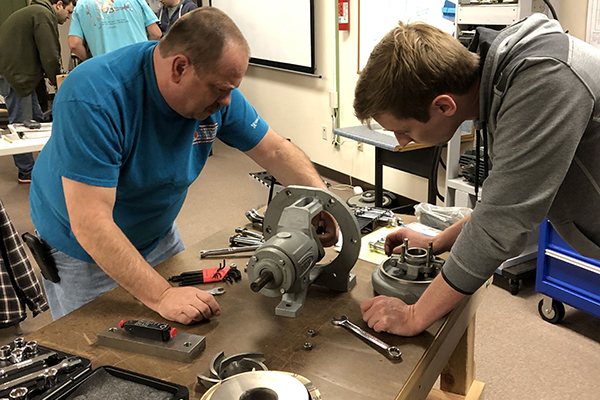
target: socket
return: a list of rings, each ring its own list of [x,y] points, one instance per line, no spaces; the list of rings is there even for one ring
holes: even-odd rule
[[[357,150],[361,152],[364,150],[364,143],[360,142],[358,142],[357,145]]]
[[[322,139],[324,140],[328,140],[327,127],[326,125],[322,125]]]

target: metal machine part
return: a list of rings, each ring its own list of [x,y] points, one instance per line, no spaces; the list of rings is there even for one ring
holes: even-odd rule
[[[205,250],[200,251],[200,258],[203,258],[211,256],[221,255],[225,255],[237,253],[248,252],[254,251],[260,247],[260,245],[251,245],[253,246],[237,247],[223,248],[219,249]]]
[[[394,254],[377,266],[372,275],[372,282],[374,289],[377,294],[399,298],[408,304],[414,304],[424,292],[429,284],[437,276],[445,261],[433,254],[431,241],[427,249],[416,247],[408,248],[408,239],[405,239],[401,254]]]
[[[237,227],[235,230],[236,233],[241,235],[244,236],[251,237],[257,239],[261,241],[264,240],[264,236],[261,234],[251,231],[246,228]]]
[[[369,232],[374,230],[380,226],[389,226],[394,227],[401,226],[403,222],[402,218],[396,217],[393,211],[384,208],[368,207],[354,207],[353,211],[358,221],[361,231],[365,231]]]
[[[26,387],[19,387],[19,388],[12,389],[9,395],[10,399],[20,400],[24,400],[27,398],[28,390]]]
[[[278,316],[296,317],[302,310],[309,286],[313,283],[336,291],[348,291],[356,284],[355,275],[349,274],[359,255],[361,238],[358,224],[351,210],[339,197],[328,191],[322,189],[294,186],[290,186],[279,193],[271,202],[266,212],[263,227],[266,242],[257,249],[247,264],[247,272],[251,283],[251,289],[270,297],[284,296],[275,311]],[[336,220],[340,229],[343,242],[339,255],[332,261],[321,265],[317,264],[324,256],[325,252],[310,221],[322,211],[328,211]]]
[[[223,294],[226,292],[225,288],[218,286],[211,289],[205,291],[214,296]]]
[[[132,352],[188,363],[192,362],[206,347],[206,339],[204,336],[194,335],[183,332],[179,332],[175,337],[167,341],[158,341],[141,337],[134,336],[127,332],[123,329],[119,329],[119,323],[117,322],[98,334],[98,344],[102,346],[109,347]]]
[[[10,388],[22,385],[26,385],[39,380],[42,380],[46,381],[50,375],[55,376],[59,373],[65,373],[70,371],[81,364],[82,360],[77,357],[69,357],[64,360],[52,368],[47,368],[41,371],[36,371],[10,381],[4,383],[0,385],[0,391],[6,390]],[[51,370],[55,370],[57,372],[51,372]]]
[[[10,345],[5,345],[0,347],[0,361],[4,361],[9,360],[10,356],[12,352],[12,349]]]
[[[265,217],[257,212],[255,209],[250,209],[252,210],[248,210],[245,214],[248,220],[253,223],[262,225]]]
[[[275,399],[298,400],[308,400],[311,398],[307,387],[299,380],[292,376],[282,372],[272,371],[253,371],[237,375],[221,383],[216,389],[210,398],[212,400],[251,399]]]
[[[262,240],[252,237],[242,236],[244,235],[239,234],[235,234],[229,238],[230,244],[233,246],[248,246],[259,245],[263,243]]]
[[[232,376],[246,372],[259,370],[268,371],[268,369],[264,363],[265,359],[263,353],[241,353],[226,358],[224,352],[219,352],[212,360],[209,367],[209,377],[199,374],[197,376],[198,382],[208,389],[214,385]]]
[[[395,346],[391,346],[367,332],[362,329],[348,320],[347,317],[342,315],[339,319],[332,318],[332,323],[337,326],[343,326],[351,332],[360,338],[365,340],[370,343],[375,345],[378,349],[382,350],[387,357],[392,360],[399,360],[402,354],[399,348]]]
[[[49,352],[44,354],[4,367],[0,369],[0,378],[4,378],[9,376],[16,371],[42,364],[44,364],[49,360],[58,356],[57,352]],[[21,349],[14,349],[13,353],[17,350]]]
[[[19,337],[15,339],[14,338],[13,344],[14,342],[14,347],[15,349],[24,347],[25,345],[25,341],[23,337]]]
[[[384,238],[379,239],[379,240],[371,242],[368,243],[369,249],[374,252],[385,254],[385,238]]]

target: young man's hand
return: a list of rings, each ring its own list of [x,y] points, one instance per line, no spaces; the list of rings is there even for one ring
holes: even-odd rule
[[[384,296],[378,296],[373,298],[363,301],[360,306],[364,321],[367,322],[368,326],[378,332],[385,332],[402,336],[416,336],[424,330],[417,326],[414,316],[414,307],[405,303],[401,300],[396,298]]]
[[[408,242],[409,248],[414,247],[427,248],[429,242],[433,240],[433,238],[417,232],[409,228],[403,227],[387,235],[385,243],[385,251],[386,255],[397,254],[401,253],[401,250],[403,246],[404,239],[408,237]],[[434,254],[439,254],[440,252],[434,246],[433,249]]]

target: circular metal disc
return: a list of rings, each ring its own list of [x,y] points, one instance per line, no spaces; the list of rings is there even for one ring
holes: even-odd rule
[[[309,394],[305,386],[302,382],[286,373],[274,371],[254,371],[240,374],[231,377],[222,382],[210,396],[211,400],[265,399],[284,400],[309,400]]]

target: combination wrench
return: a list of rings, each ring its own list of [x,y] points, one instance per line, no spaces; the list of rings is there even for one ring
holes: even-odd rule
[[[207,292],[214,296],[224,294],[226,290],[222,287],[218,286],[213,288],[205,291]]]
[[[399,360],[402,354],[399,348],[395,346],[391,346],[367,332],[362,329],[348,320],[347,317],[342,315],[339,319],[332,318],[332,323],[337,326],[342,326],[349,330],[357,336],[377,346],[377,347],[385,352],[386,356],[392,360]]]

